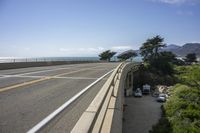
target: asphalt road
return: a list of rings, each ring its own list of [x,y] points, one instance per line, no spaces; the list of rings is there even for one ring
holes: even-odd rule
[[[42,67],[25,68],[17,69],[4,70],[0,70],[0,132],[3,133],[21,133],[26,132],[29,130],[71,98],[75,95],[100,77],[116,67],[119,63],[93,63],[89,64],[81,64],[65,65]],[[73,127],[78,120],[81,115],[93,99],[105,82],[109,75],[103,79],[99,82],[93,86],[85,93],[75,101],[62,112],[46,126],[42,128],[41,132],[70,132]]]
[[[137,97],[127,97],[125,98],[125,102],[127,105],[125,108],[124,114],[123,115],[124,119],[123,124],[123,133],[149,133],[149,132],[152,128],[152,126],[156,124],[159,120],[161,116],[162,112],[161,111],[161,107],[162,103],[157,102],[155,97],[153,97],[150,95],[143,95],[141,98]]]

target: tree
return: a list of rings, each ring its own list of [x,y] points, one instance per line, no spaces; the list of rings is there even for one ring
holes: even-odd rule
[[[190,63],[195,62],[197,62],[197,58],[195,53],[190,53],[186,55],[186,57],[185,61]]]
[[[144,61],[147,61],[149,57],[149,56],[153,55],[153,50],[151,45],[146,42],[144,43],[143,44],[143,45],[140,49],[140,53],[143,57]]]
[[[149,40],[149,44],[150,42],[152,44],[155,55],[159,54],[158,53],[159,48],[165,47],[165,44],[163,44],[164,38],[163,38],[158,35]]]
[[[140,47],[141,55],[144,57],[143,60],[148,63],[151,69],[155,72],[161,73],[164,74],[169,74],[169,75],[173,74],[174,70],[173,63],[175,62],[176,58],[175,58],[176,56],[171,52],[165,52],[167,51],[161,52],[159,50],[160,48],[165,47],[165,44],[163,43],[164,39],[158,35],[152,38],[148,39],[147,39],[145,43],[144,42],[141,48]]]
[[[117,58],[119,58],[121,60],[126,60],[131,58],[132,57],[138,56],[137,55],[137,53],[132,50],[127,50],[129,51],[126,51],[117,56]]]
[[[191,70],[189,71],[188,78],[189,82],[188,83],[192,86],[194,86],[200,89],[200,66],[192,66]]]
[[[101,60],[105,60],[110,61],[110,59],[117,53],[109,50],[107,50],[103,52],[99,55],[100,59]]]
[[[165,38],[163,38],[158,35],[152,38],[148,39],[147,39],[145,43],[143,43],[142,47],[140,49],[141,53],[140,54],[144,57],[144,61],[148,61],[148,59],[153,57],[157,57],[159,52],[159,48],[165,47],[165,44],[163,43],[164,39]]]
[[[175,56],[176,57],[172,52],[167,52],[166,51],[162,52],[158,53],[158,54],[156,58],[151,58],[151,60],[149,62],[150,66],[157,69],[158,70],[159,70],[164,74],[169,74],[169,75],[173,73],[174,72],[173,65],[173,64],[176,60]]]

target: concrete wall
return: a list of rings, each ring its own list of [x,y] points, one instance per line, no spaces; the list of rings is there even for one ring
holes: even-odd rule
[[[31,67],[35,67],[48,66],[57,65],[72,64],[87,63],[94,63],[99,61],[54,61],[52,62],[23,62],[7,63],[0,63],[0,70],[13,69],[22,68]]]
[[[86,133],[90,132],[95,133],[122,133],[123,112],[124,98],[124,91],[126,83],[127,75],[128,73],[132,73],[134,69],[140,65],[141,64],[129,63],[121,63],[113,72],[106,82],[95,97],[92,102],[82,115],[76,124],[71,132],[74,133]],[[129,86],[132,87],[132,85]]]
[[[125,102],[124,101],[124,89],[126,89],[125,87],[127,74],[132,71],[133,68],[140,65],[141,64],[127,63],[122,70],[121,76],[120,77],[119,90],[117,96],[115,107],[115,111],[114,112],[112,125],[111,129],[111,133],[122,133],[123,111],[123,106]]]

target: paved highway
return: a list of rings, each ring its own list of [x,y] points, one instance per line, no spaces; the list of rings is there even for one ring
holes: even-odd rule
[[[49,115],[74,96],[89,85],[116,67],[118,63],[89,63],[87,64],[82,64],[64,65],[44,67],[39,67],[16,69],[4,70],[0,70],[0,133],[9,133],[14,132],[18,133],[27,132]],[[70,132],[73,127],[83,112],[87,107],[93,99],[103,85],[110,74],[106,76],[96,84],[88,89],[86,92],[73,102],[54,119],[46,126],[42,128],[41,132]]]

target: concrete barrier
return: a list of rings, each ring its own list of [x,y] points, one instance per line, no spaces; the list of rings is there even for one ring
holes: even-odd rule
[[[140,65],[140,63],[126,63],[121,71],[122,71],[120,77],[120,81],[118,85],[118,89],[119,89],[116,99],[115,105],[113,110],[112,123],[110,133],[122,133],[123,113],[123,106],[125,102],[124,101],[124,94],[126,79],[128,73],[131,72],[136,71],[137,69]]]
[[[87,132],[98,133],[100,132],[105,133],[122,133],[122,119],[123,115],[124,91],[124,85],[127,73],[134,67],[138,65],[131,63],[121,63],[115,70],[98,93],[92,102],[82,115],[72,130],[71,133],[89,133]]]
[[[96,63],[100,61],[53,61],[51,62],[22,62],[6,63],[0,63],[0,70],[13,69],[21,68],[32,67],[37,67],[46,66],[59,65],[72,64],[87,63]]]

